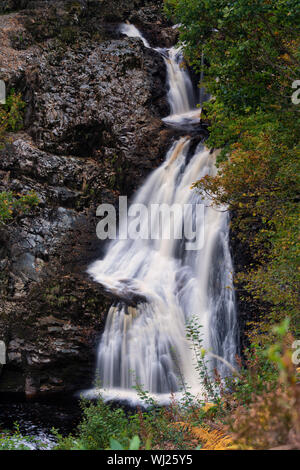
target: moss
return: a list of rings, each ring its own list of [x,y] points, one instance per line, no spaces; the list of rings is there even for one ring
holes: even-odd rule
[[[44,296],[45,301],[49,304],[51,305],[55,305],[56,303],[56,297],[52,295],[46,294]]]
[[[87,302],[87,306],[90,307],[96,307],[98,305],[99,301],[99,299],[95,298],[89,298]]]
[[[57,299],[57,305],[61,307],[67,305],[69,303],[69,299],[67,297],[63,296],[59,297]]]
[[[24,115],[25,103],[22,99],[21,93],[16,93],[13,87],[7,94],[6,104],[0,106],[0,150],[8,140],[8,132],[15,132],[21,130],[23,127],[23,119]]]
[[[50,289],[51,293],[55,296],[59,294],[60,292],[60,286],[55,286]]]
[[[82,6],[80,2],[76,1],[68,1],[66,5],[66,10],[70,13],[80,13],[82,10]]]
[[[59,33],[59,38],[64,42],[68,44],[73,43],[74,43],[79,36],[79,29],[73,26],[67,26],[63,28],[62,27],[60,34]]]

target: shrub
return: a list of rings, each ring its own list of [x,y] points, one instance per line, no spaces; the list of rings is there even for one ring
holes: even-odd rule
[[[34,207],[38,205],[39,201],[38,196],[33,192],[24,195],[20,194],[15,194],[12,192],[0,192],[0,226],[6,224],[11,221],[14,217],[19,216],[26,213]]]
[[[78,428],[78,437],[72,436],[65,438],[55,432],[58,441],[57,450],[100,450],[107,449],[110,444],[110,439],[116,439],[123,445],[127,446],[129,441],[128,432],[128,421],[126,417],[125,411],[121,408],[114,409],[109,405],[105,403],[102,397],[99,397],[95,403],[86,400],[82,400],[83,419]]]
[[[12,89],[9,94],[5,105],[0,105],[0,149],[7,140],[7,132],[15,132],[21,130],[23,126],[23,115],[25,104],[22,99],[20,93],[17,93]]]

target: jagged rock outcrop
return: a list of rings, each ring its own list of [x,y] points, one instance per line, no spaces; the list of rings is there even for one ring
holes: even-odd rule
[[[7,344],[8,360],[0,377],[0,391],[26,392],[29,397],[39,392],[73,390],[87,387],[92,381],[95,348],[110,301],[98,285],[93,283],[85,273],[88,263],[97,257],[101,246],[96,237],[96,206],[103,202],[115,203],[119,194],[131,194],[145,175],[160,163],[170,142],[170,131],[163,126],[160,118],[168,113],[165,85],[165,70],[160,55],[145,47],[139,39],[126,38],[118,33],[117,23],[128,19],[137,23],[150,41],[159,33],[161,44],[169,45],[176,40],[176,34],[160,13],[161,2],[131,1],[52,1],[8,0],[1,3],[0,11],[8,13],[0,17],[0,77],[22,94],[26,102],[25,128],[0,152],[0,191],[13,191],[17,193],[36,192],[41,202],[31,213],[20,217],[11,225],[0,229],[0,338]]]

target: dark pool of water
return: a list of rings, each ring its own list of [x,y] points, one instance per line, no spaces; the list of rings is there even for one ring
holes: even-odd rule
[[[16,423],[22,436],[29,436],[34,438],[36,442],[29,446],[33,449],[50,449],[55,446],[56,438],[50,429],[55,428],[61,435],[66,436],[70,434],[76,434],[77,428],[82,418],[82,410],[80,406],[80,393],[72,395],[64,395],[54,394],[28,400],[21,395],[12,394],[6,395],[0,395],[0,433],[4,431],[12,432],[16,430]],[[113,401],[107,403],[113,408],[122,408],[128,415],[137,411],[137,408],[125,402]],[[95,402],[96,398],[89,401]]]
[[[8,396],[0,397],[0,431],[5,430],[14,431],[16,422],[22,435],[29,435],[34,437],[51,446],[55,443],[55,439],[50,429],[56,428],[61,435],[65,436],[71,433],[75,433],[81,418],[82,414],[78,398],[74,396],[64,396],[57,395],[33,400],[27,400],[22,397]]]

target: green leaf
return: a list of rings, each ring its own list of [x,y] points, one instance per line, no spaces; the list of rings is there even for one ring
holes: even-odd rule
[[[110,449],[113,450],[124,450],[124,447],[116,440],[112,438],[110,438]]]
[[[137,435],[135,436],[134,436],[130,442],[129,450],[139,450],[140,444],[140,439]]]

